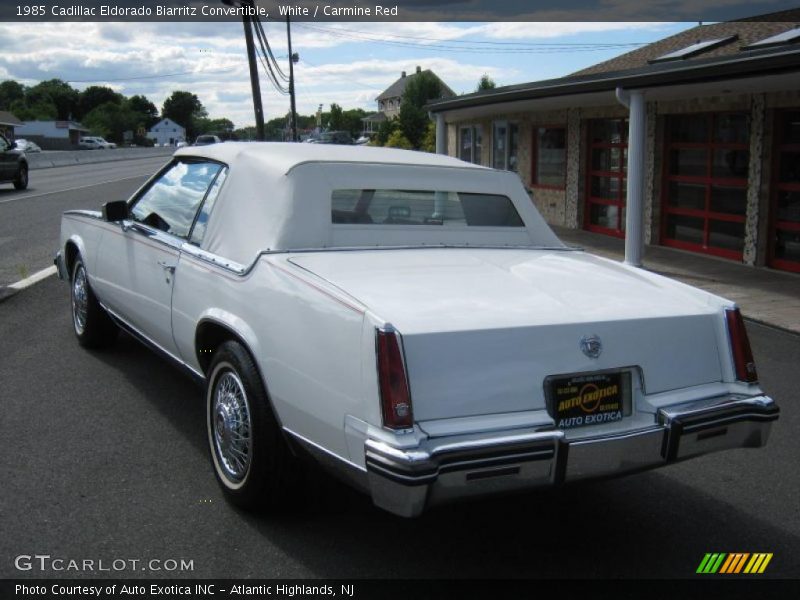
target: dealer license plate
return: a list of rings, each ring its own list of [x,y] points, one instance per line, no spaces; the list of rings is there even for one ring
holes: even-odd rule
[[[619,421],[631,413],[631,374],[627,371],[617,371],[613,372],[594,373],[548,378],[548,397],[550,412],[556,422],[557,428],[572,428]]]

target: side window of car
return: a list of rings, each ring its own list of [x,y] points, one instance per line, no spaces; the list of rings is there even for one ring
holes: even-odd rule
[[[218,163],[198,161],[179,161],[174,164],[148,187],[146,191],[135,201],[131,209],[132,219],[179,237],[187,238],[198,209],[216,176],[223,167]]]
[[[5,138],[1,134],[0,137],[0,152],[4,152],[10,149],[10,145]]]
[[[213,182],[206,196],[191,233],[189,242],[199,246],[203,241],[209,217],[211,213],[222,186],[227,176],[228,170],[225,166]]]

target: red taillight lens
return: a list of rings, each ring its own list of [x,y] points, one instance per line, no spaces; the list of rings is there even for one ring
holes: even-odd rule
[[[757,373],[749,341],[743,320],[739,308],[735,309],[726,309],[726,318],[731,347],[737,379],[746,382],[755,382],[758,380]]]
[[[397,333],[392,330],[377,330],[377,360],[383,422],[384,426],[393,429],[406,429],[413,427],[413,418],[411,401],[403,358]]]

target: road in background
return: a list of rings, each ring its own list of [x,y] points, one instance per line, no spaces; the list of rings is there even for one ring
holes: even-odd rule
[[[53,256],[58,247],[61,212],[71,209],[99,209],[103,203],[113,200],[127,199],[148,177],[169,160],[167,156],[43,169],[31,171],[29,188],[21,193],[8,184],[0,185],[0,287],[11,284],[53,264]]]
[[[228,505],[219,491],[207,455],[203,393],[183,374],[124,334],[107,352],[89,352],[78,347],[71,330],[68,286],[52,277],[0,303],[0,379],[2,383],[0,524],[0,577],[85,577],[81,572],[17,572],[13,565],[14,556],[39,553],[69,559],[193,559],[194,572],[101,572],[90,576],[213,577],[441,578],[640,577],[695,578],[696,568],[706,552],[774,552],[765,576],[799,578],[800,487],[797,391],[800,387],[800,336],[748,323],[763,388],[780,403],[782,412],[766,448],[718,453],[627,478],[572,485],[560,489],[437,508],[414,521],[394,517],[373,507],[368,499],[315,472],[306,491],[307,504],[292,514],[247,514]]]

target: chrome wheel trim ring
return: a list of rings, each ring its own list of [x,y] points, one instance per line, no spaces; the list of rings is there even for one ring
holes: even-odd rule
[[[215,465],[219,474],[225,481],[227,486],[236,489],[241,487],[248,475],[252,459],[252,426],[250,406],[243,384],[237,373],[228,365],[220,365],[210,395],[208,418],[209,433]]]
[[[76,270],[73,278],[72,291],[72,302],[73,322],[75,330],[78,335],[82,335],[85,329],[88,311],[88,284],[85,269],[81,263]]]

